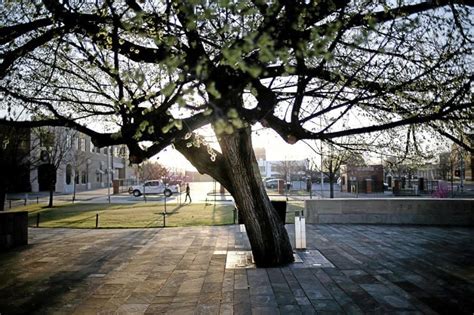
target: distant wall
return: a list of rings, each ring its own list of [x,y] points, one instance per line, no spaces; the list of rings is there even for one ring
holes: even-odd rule
[[[305,200],[305,214],[307,223],[315,223],[319,224],[338,223],[379,224],[410,224],[433,225],[474,225],[474,200],[470,199],[436,199],[414,198],[370,199],[344,199],[313,200]]]

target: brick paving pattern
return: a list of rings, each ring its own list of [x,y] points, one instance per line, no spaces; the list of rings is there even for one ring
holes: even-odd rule
[[[307,225],[307,250],[298,253],[304,262],[281,268],[226,268],[227,253],[248,251],[250,247],[245,233],[240,232],[239,226],[120,230],[30,229],[30,246],[0,254],[0,314],[267,314],[397,314],[472,314],[474,310],[474,230],[470,228],[362,225]],[[319,254],[323,255],[330,263],[318,267]],[[292,239],[293,226],[289,224],[288,229]]]

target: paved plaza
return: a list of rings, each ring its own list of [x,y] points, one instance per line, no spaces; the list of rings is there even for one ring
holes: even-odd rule
[[[230,253],[244,254],[250,248],[246,235],[237,226],[118,230],[56,229],[29,229],[29,246],[0,254],[0,314],[214,314],[333,314],[338,313],[357,314],[366,313],[379,314],[392,313],[415,314],[472,314],[474,310],[474,230],[469,228],[363,225],[307,225],[307,250],[297,252],[302,261],[283,268],[258,269],[248,265],[225,266]],[[324,257],[330,264],[318,264],[318,257]],[[287,225],[291,238],[293,238],[293,225]]]

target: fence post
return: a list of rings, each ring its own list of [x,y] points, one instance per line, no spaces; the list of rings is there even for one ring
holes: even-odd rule
[[[40,213],[37,213],[36,224],[37,229],[39,227],[40,219]]]
[[[168,196],[164,195],[164,212],[166,215],[167,211],[167,197]]]
[[[234,206],[233,213],[233,224],[237,224],[236,223],[237,210]]]
[[[166,227],[166,212],[162,212],[163,218],[163,227]]]
[[[100,214],[96,213],[96,223],[95,227],[97,230],[99,223],[99,215]]]

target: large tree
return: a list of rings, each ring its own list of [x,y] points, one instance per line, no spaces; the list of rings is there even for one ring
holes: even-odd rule
[[[96,146],[125,144],[129,147],[131,162],[138,163],[172,144],[202,172],[207,173],[220,182],[233,196],[245,223],[256,263],[260,266],[276,266],[293,261],[292,250],[287,234],[269,200],[261,180],[251,141],[251,126],[257,123],[274,130],[289,144],[304,139],[321,139],[336,142],[339,136],[367,133],[376,134],[388,129],[409,127],[434,131],[462,145],[462,126],[472,122],[472,41],[473,1],[402,1],[204,0],[182,1],[91,0],[87,1],[20,0],[4,3],[0,13],[1,92],[4,96],[3,107],[22,106],[38,117],[16,125],[59,125],[72,127],[91,136]],[[214,150],[204,143],[195,130],[210,124],[218,139],[220,150]],[[2,124],[14,124],[5,118]],[[94,121],[105,122],[99,126]]]

